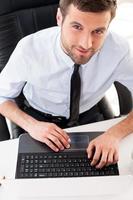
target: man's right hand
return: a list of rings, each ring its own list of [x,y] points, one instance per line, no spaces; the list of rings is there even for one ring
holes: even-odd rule
[[[70,139],[66,132],[62,129],[57,126],[57,125],[53,123],[37,121],[32,129],[30,129],[29,133],[31,136],[32,137],[37,140],[44,143],[50,147],[50,148],[56,152],[60,151],[58,150],[63,150],[70,147]]]
[[[62,129],[60,128],[56,125],[52,123],[45,122],[39,121],[35,119],[34,118],[23,111],[16,105],[16,103],[10,100],[9,100],[7,101],[6,101],[0,105],[0,113],[21,127],[27,132],[35,139],[46,144],[53,150],[57,152],[60,150],[62,150],[65,148],[69,148],[70,146],[70,139],[66,132]]]

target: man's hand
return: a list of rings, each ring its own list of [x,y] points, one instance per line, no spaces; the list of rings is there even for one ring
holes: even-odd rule
[[[101,168],[110,164],[115,164],[118,160],[118,151],[119,141],[120,139],[112,134],[111,129],[96,138],[90,142],[90,143],[87,149],[88,158],[92,159],[91,165],[94,166],[96,166],[96,168]]]
[[[9,100],[0,105],[0,113],[2,114],[12,121],[17,124],[21,127],[27,132],[35,139],[39,141],[43,142],[49,146],[49,147],[55,151],[63,150],[65,148],[69,148],[70,146],[70,141],[69,137],[65,131],[56,125],[52,123],[50,123],[39,121],[34,118],[21,110],[16,104],[15,102]]]
[[[39,141],[43,142],[47,145],[53,150],[57,152],[60,150],[64,150],[64,148],[69,148],[70,146],[70,139],[66,132],[62,129],[60,128],[56,125],[52,123],[43,122],[39,121],[37,121],[32,129],[30,129],[29,134],[35,139]]]

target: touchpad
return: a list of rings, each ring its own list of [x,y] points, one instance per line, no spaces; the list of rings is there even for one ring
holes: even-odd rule
[[[82,134],[76,134],[72,133],[70,134],[71,144],[71,148],[69,149],[86,149],[88,147],[89,141],[89,135],[85,134],[87,135],[80,133]]]

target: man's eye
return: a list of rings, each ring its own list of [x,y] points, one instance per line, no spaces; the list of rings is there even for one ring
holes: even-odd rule
[[[81,30],[81,26],[77,25],[73,25],[73,28],[77,30]]]
[[[103,30],[95,30],[94,33],[100,35],[104,34],[105,31]]]

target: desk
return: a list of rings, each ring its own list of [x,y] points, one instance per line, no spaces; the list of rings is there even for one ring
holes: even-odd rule
[[[5,176],[7,180],[11,180],[15,179],[15,173],[17,157],[18,145],[18,139],[13,139],[15,140],[3,141],[5,142],[0,142],[0,176]],[[118,166],[119,164],[119,170],[121,175],[128,175],[133,174],[133,162],[131,158],[131,154],[133,151],[133,133],[122,140],[120,144],[119,153],[120,156]],[[109,120],[91,124],[81,126],[73,128],[65,129],[68,131],[74,132],[83,131],[104,131],[108,129],[108,128],[122,120],[124,118],[116,118],[118,119]],[[27,198],[23,200],[28,200],[31,198]],[[14,188],[14,192],[11,193],[15,193],[15,189]],[[57,199],[57,197],[56,197],[52,199]],[[66,197],[63,198],[66,200]],[[100,199],[98,197],[98,199],[96,198],[98,200]],[[32,187],[34,185],[33,183]],[[32,183],[34,182],[33,180]],[[87,197],[86,200],[88,199]]]
[[[0,142],[0,176],[5,176],[6,178],[13,179],[15,178],[15,171],[17,158],[18,144],[18,139],[15,139],[11,140]],[[131,154],[133,151],[133,133],[122,140],[120,144],[119,161],[118,166],[119,164],[119,170],[121,175],[128,174],[133,174],[133,161],[131,158]],[[122,120],[124,118],[115,118],[117,119],[103,121],[101,122],[84,125],[72,128],[67,129],[65,130],[73,132],[84,131],[104,131],[108,129],[108,128]]]

